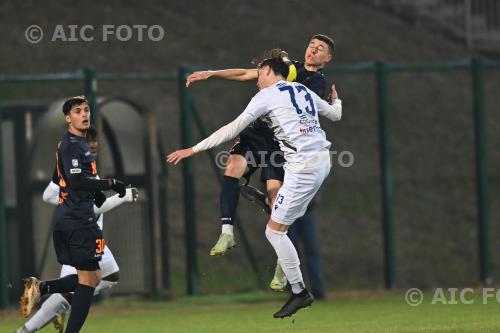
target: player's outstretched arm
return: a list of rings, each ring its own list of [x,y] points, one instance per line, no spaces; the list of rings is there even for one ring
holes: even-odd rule
[[[102,214],[106,213],[120,205],[126,202],[136,202],[138,199],[138,192],[137,188],[127,188],[125,196],[121,199],[118,194],[108,197],[103,204],[99,207],[96,205],[94,205],[94,213],[98,214]]]
[[[257,79],[257,69],[228,69],[212,71],[213,70],[203,71],[198,71],[191,74],[187,77],[186,82],[186,86],[189,87],[193,83],[198,81],[205,80],[211,78],[217,78],[231,80],[241,81],[245,81]]]
[[[230,123],[220,128],[207,138],[190,148],[178,150],[166,156],[166,161],[169,163],[174,163],[174,165],[178,164],[182,159],[187,158],[201,151],[208,150],[217,146],[234,138],[245,128],[257,118],[248,113],[244,112]]]

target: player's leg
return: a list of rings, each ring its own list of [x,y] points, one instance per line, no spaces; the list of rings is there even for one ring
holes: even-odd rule
[[[102,278],[100,282],[96,287],[94,291],[94,296],[99,294],[102,291],[114,287],[119,282],[119,267],[109,247],[105,246],[104,253],[99,264]],[[65,316],[69,308],[73,294],[63,294],[64,298],[67,302],[67,306],[63,307],[52,316],[54,326],[58,332],[63,333],[65,325]],[[70,266],[64,265],[62,269],[61,276],[70,274],[74,272],[76,275],[76,269]],[[43,308],[45,302],[42,305]]]
[[[97,286],[95,290],[94,295],[98,294],[102,291],[113,287],[117,285],[119,280],[119,267],[110,249],[106,245],[103,256],[99,264],[102,278],[100,283]]]
[[[308,205],[318,190],[321,184],[329,172],[329,166],[325,167],[317,172],[296,174],[291,172],[286,172],[284,182],[273,205],[272,214],[266,228],[266,236],[273,247],[278,257],[279,262],[291,286],[292,294],[290,298],[287,302],[278,312],[274,314],[274,318],[281,318],[292,315],[301,308],[309,306],[313,301],[313,297],[305,287],[300,267],[300,261],[295,247],[286,233],[289,226],[298,218],[304,214]]]
[[[99,264],[105,248],[101,229],[96,225],[89,228],[74,231],[68,241],[72,259],[71,264],[77,269],[78,277],[78,282],[71,303],[72,310],[66,328],[66,333],[79,332],[83,325],[87,317],[91,304],[95,288],[99,283],[101,279],[101,274]],[[78,247],[74,246],[78,243]]]
[[[277,150],[272,153],[267,161],[268,165],[264,168],[262,170],[261,180],[266,182],[266,187],[267,193],[269,212],[271,212],[272,206],[276,199],[279,191],[283,183],[284,175],[283,165],[284,161],[281,151]],[[279,292],[284,291],[288,283],[286,276],[282,268],[278,257],[273,277],[269,285],[272,290]]]
[[[234,223],[239,197],[239,179],[246,173],[248,173],[248,164],[245,156],[249,150],[248,145],[244,142],[239,141],[232,147],[225,170],[221,188],[219,201],[220,205],[221,235],[215,245],[210,251],[210,256],[219,256],[224,254],[230,249],[234,248],[236,244],[234,237]]]
[[[59,320],[56,321],[57,316],[65,313],[70,308],[70,302],[67,295],[72,295],[67,293],[63,294],[57,293],[49,296],[42,304],[40,308],[24,325],[24,332],[35,332],[43,328],[53,320],[58,332],[63,332],[64,324]],[[68,276],[77,276],[76,269],[67,265],[63,265],[61,271],[60,277],[62,278]],[[76,281],[74,285],[76,289]]]
[[[267,225],[265,234],[268,240],[273,247],[278,257],[280,265],[285,273],[287,279],[290,283],[292,295],[282,308],[273,315],[276,318],[281,318],[293,315],[298,310],[310,306],[314,299],[305,286],[301,270],[300,269],[300,261],[295,248],[286,233],[288,226],[277,222],[270,218]]]
[[[75,332],[79,332],[83,325],[87,317],[91,304],[95,288],[99,283],[101,279],[100,270],[90,263],[93,261],[83,262],[76,267],[78,272],[78,284],[75,290],[71,305],[72,309],[66,328],[66,333]]]
[[[278,257],[273,277],[269,285],[272,290],[279,292],[284,291],[288,283],[286,276],[281,266],[280,262]],[[279,180],[273,179],[268,179],[266,182],[266,187],[269,200],[270,204],[270,210],[272,205],[276,199],[278,192],[281,187],[283,182]]]
[[[29,317],[35,307],[39,302],[42,296],[47,294],[66,293],[75,291],[78,281],[77,274],[70,274],[54,280],[42,281],[34,277],[32,277],[25,279],[25,285],[23,294],[20,300],[20,309],[21,313],[25,318]],[[59,263],[67,264],[69,259],[69,251],[66,246],[66,239],[72,233],[68,231],[54,231],[53,236],[54,244]]]

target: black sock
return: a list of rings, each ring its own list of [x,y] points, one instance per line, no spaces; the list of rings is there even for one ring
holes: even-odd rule
[[[78,284],[75,291],[71,304],[71,313],[67,325],[65,333],[78,333],[82,327],[88,314],[91,304],[93,295],[95,288],[86,285]]]
[[[75,273],[71,275],[68,275],[58,279],[43,281],[41,282],[40,289],[42,295],[48,294],[59,293],[67,293],[75,291],[76,287],[78,283],[78,277]]]
[[[220,208],[221,224],[229,224],[233,225],[234,223],[235,214],[239,199],[239,180],[240,179],[228,176],[224,176],[221,188],[220,197]]]

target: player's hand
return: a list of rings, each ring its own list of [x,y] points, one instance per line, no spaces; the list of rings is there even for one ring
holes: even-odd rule
[[[332,84],[331,89],[331,98],[332,100],[337,99],[338,99],[338,94],[335,87],[335,84]]]
[[[111,179],[112,184],[111,185],[111,189],[118,193],[120,198],[123,198],[126,194],[126,184],[123,182],[115,179]]]
[[[174,163],[174,165],[177,165],[182,159],[187,158],[195,154],[194,150],[192,148],[188,148],[186,149],[178,150],[174,152],[167,155],[166,160],[169,163]]]
[[[189,87],[191,83],[202,80],[205,80],[211,77],[212,75],[212,71],[196,71],[198,72],[194,72],[189,75],[186,80],[186,87]]]
[[[101,191],[95,191],[94,194],[94,204],[99,208],[101,207],[106,200],[106,195]]]
[[[338,94],[335,87],[335,84],[332,84],[331,89],[327,95],[325,99],[325,100],[331,104],[333,103],[335,99],[338,99]]]

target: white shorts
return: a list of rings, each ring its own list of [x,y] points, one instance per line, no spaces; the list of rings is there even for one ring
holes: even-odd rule
[[[330,172],[330,166],[329,164],[317,171],[305,173],[296,173],[285,170],[284,181],[273,204],[271,216],[272,220],[278,223],[286,225],[291,225],[297,219],[304,215],[309,204]]]
[[[105,246],[104,253],[99,263],[101,274],[103,278],[119,271],[118,265],[113,255],[108,246]],[[61,272],[60,277],[61,277],[73,274],[78,274],[75,268],[71,266],[67,265],[62,265]]]

